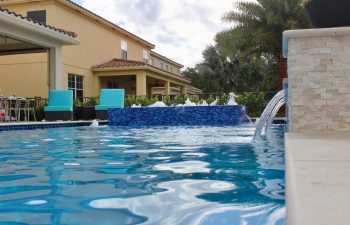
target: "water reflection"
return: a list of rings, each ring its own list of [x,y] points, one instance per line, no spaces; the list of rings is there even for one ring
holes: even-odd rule
[[[269,138],[253,144],[250,143],[254,130],[251,125],[243,127],[169,127],[147,128],[66,128],[44,130],[4,132],[0,133],[1,144],[0,149],[0,222],[36,224],[197,224],[203,225],[212,224],[284,224],[284,169],[283,130],[279,127],[273,128]]]

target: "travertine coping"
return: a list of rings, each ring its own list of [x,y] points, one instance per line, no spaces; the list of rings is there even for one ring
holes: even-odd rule
[[[283,56],[284,58],[288,58],[288,40],[291,38],[296,38],[317,37],[324,37],[341,36],[350,35],[350,27],[338,27],[336,28],[329,28],[309,29],[292,30],[284,31],[283,34]]]

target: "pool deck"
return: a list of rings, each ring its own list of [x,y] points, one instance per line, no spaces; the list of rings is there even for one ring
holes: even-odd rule
[[[346,225],[350,224],[350,212],[349,208],[350,198],[350,133],[301,134],[293,133],[286,134],[286,178],[287,218],[287,225]]]

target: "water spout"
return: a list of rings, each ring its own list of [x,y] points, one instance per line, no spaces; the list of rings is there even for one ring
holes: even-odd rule
[[[279,110],[286,102],[286,97],[285,90],[281,90],[283,91],[278,92],[269,103],[263,112],[258,122],[257,123],[256,129],[252,140],[256,140],[256,138],[260,137],[264,129],[266,131],[267,128],[270,127],[273,121]]]
[[[89,126],[93,128],[98,128],[99,126],[99,122],[97,120],[93,120],[91,125]]]

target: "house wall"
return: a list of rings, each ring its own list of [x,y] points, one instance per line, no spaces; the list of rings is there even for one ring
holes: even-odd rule
[[[154,62],[153,63],[152,65],[156,67],[175,74],[180,75],[180,71],[181,67],[176,64],[175,64],[170,61],[169,61],[157,56],[158,55],[151,54],[151,55],[150,59]],[[163,68],[161,68],[161,63],[163,63]],[[166,69],[166,65],[168,65],[168,70]],[[172,67],[172,72],[171,70]]]
[[[68,84],[68,73],[72,73],[84,76],[84,96],[94,96],[98,95],[100,86],[98,78],[92,74],[91,67],[108,61],[114,58],[120,58],[121,44],[121,40],[128,41],[128,59],[142,61],[144,49],[150,52],[151,48],[126,36],[115,30],[114,30],[65,5],[56,1],[44,1],[7,5],[0,6],[26,16],[27,11],[40,10],[46,9],[47,13],[47,24],[77,33],[81,44],[74,46],[63,46],[63,88],[67,88]],[[0,56],[0,74],[5,76],[4,81],[0,83],[0,87],[3,95],[15,94],[19,96],[25,96],[32,97],[33,95],[47,97],[48,90],[47,81],[47,54],[28,54],[30,55]],[[31,80],[23,80],[23,74],[31,74]],[[34,84],[34,81],[36,86],[35,91],[31,88]],[[18,85],[16,84],[23,82],[23,84]]]

